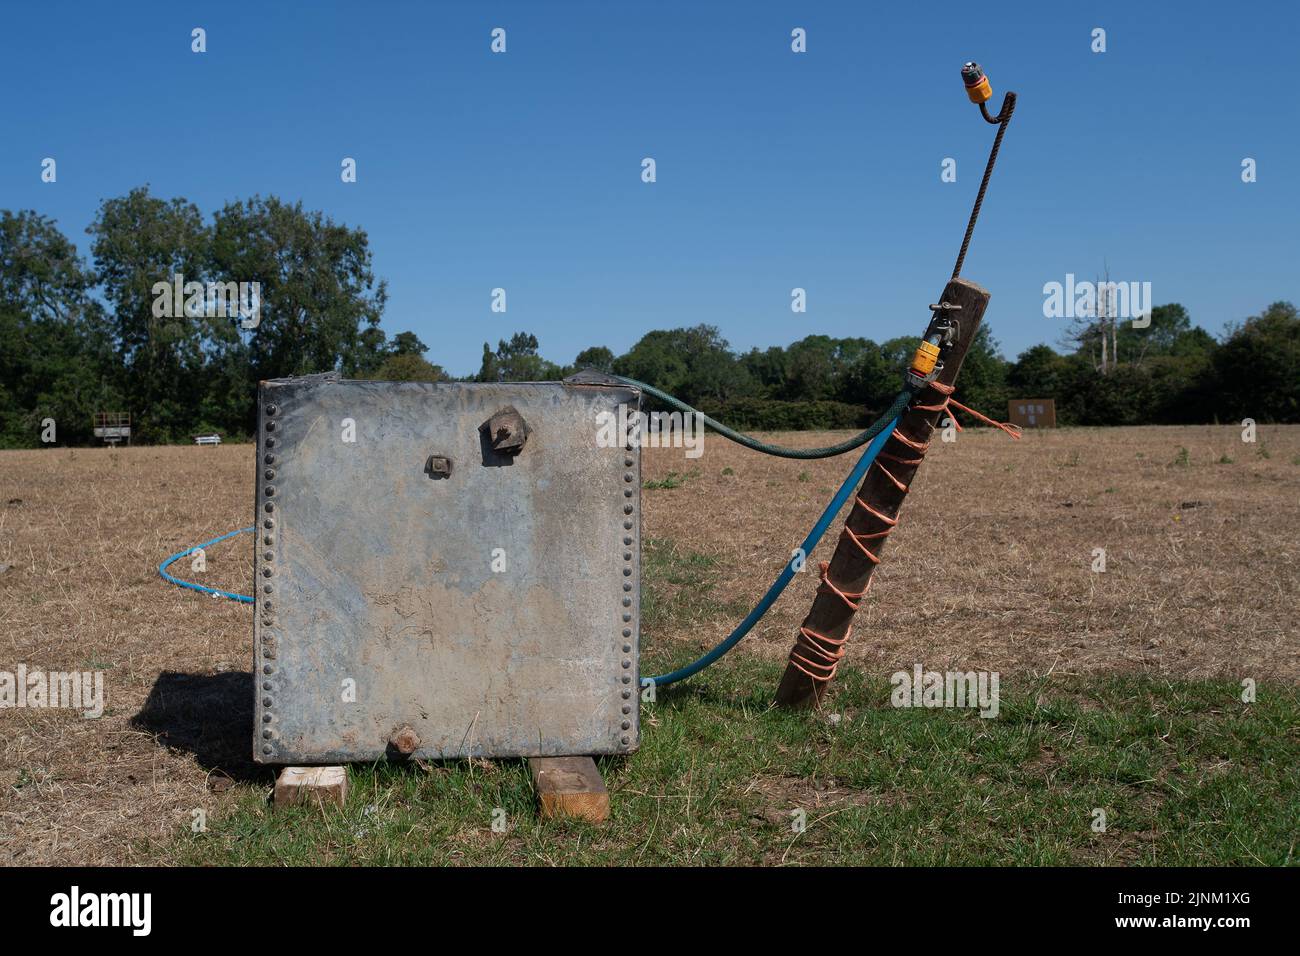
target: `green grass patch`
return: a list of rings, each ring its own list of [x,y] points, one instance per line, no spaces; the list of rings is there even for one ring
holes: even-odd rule
[[[613,818],[606,826],[538,821],[525,763],[516,761],[350,767],[352,794],[346,809],[269,809],[264,787],[246,787],[231,810],[210,821],[207,833],[181,835],[175,849],[181,863],[242,865],[653,864],[1212,865],[1272,865],[1295,862],[1300,704],[1294,689],[1263,687],[1255,704],[1242,704],[1233,683],[1164,681],[1150,678],[1053,679],[1003,687],[1000,714],[989,720],[967,711],[892,708],[888,682],[846,671],[829,703],[837,724],[825,714],[789,713],[769,707],[781,667],[740,658],[726,660],[686,686],[660,689],[656,703],[642,705],[643,749],[633,756],[599,761],[613,801]],[[1093,832],[1094,810],[1106,811],[1106,833]],[[492,831],[494,814],[506,824],[505,832]]]
[[[888,676],[843,667],[822,713],[780,711],[770,705],[782,665],[750,658],[741,650],[685,684],[659,689],[655,702],[642,704],[642,749],[631,757],[600,760],[614,810],[608,825],[539,821],[524,761],[381,764],[349,767],[352,792],[346,808],[270,810],[266,783],[241,783],[232,804],[209,817],[207,832],[181,831],[164,855],[177,862],[208,865],[387,865],[510,864],[665,865],[920,864],[943,865],[1275,865],[1296,863],[1300,793],[1300,689],[1260,684],[1256,703],[1244,704],[1239,686],[1229,681],[1173,681],[1143,676],[1021,678],[1003,673],[999,715],[985,720],[972,710],[892,708]],[[694,653],[664,639],[702,616],[736,618],[735,604],[714,596],[717,560],[652,538],[643,547],[644,674],[672,669]],[[1097,809],[1105,812],[1106,832],[1094,831]]]
[[[649,490],[668,490],[678,488],[685,484],[688,480],[699,477],[700,473],[699,469],[694,469],[683,474],[676,471],[671,471],[662,479],[647,480],[643,481],[643,488]]]
[[[643,580],[641,598],[642,633],[647,642],[659,635],[680,634],[701,621],[743,616],[751,609],[741,600],[719,597],[716,592],[716,579],[719,573],[718,560],[713,557],[679,548],[669,539],[646,538],[643,542],[641,555]]]

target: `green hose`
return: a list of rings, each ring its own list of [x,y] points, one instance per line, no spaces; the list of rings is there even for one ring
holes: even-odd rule
[[[756,451],[782,458],[797,459],[817,459],[833,457],[853,450],[860,447],[873,439],[891,422],[903,413],[910,401],[913,393],[905,389],[896,396],[892,403],[870,427],[856,436],[839,444],[819,448],[797,449],[773,445],[735,431],[707,416],[676,398],[648,384],[623,376],[613,375],[619,381],[635,387],[686,414],[698,415],[709,428],[732,441]]]

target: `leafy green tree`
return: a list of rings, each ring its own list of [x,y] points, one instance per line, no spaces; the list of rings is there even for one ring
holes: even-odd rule
[[[861,338],[835,338],[824,335],[809,335],[786,348],[785,381],[781,396],[788,400],[816,401],[829,399],[842,392],[848,372],[861,358],[867,349],[874,346],[869,341]]]
[[[1024,398],[1048,398],[1057,399],[1061,397],[1062,384],[1066,373],[1067,358],[1056,353],[1049,345],[1041,344],[1032,347],[1023,352],[1007,370],[1006,383],[1009,399]]]
[[[999,345],[993,337],[989,326],[981,325],[963,361],[957,384],[956,399],[990,418],[1001,421],[1005,417],[1008,399],[1007,380],[1008,362],[1001,356]]]
[[[1104,373],[1080,355],[1071,364],[1072,375],[1068,380],[1066,391],[1065,423],[1092,426],[1136,425],[1150,422],[1156,405],[1152,385],[1152,376],[1149,368],[1132,364],[1121,364]],[[1058,420],[1061,416],[1061,408],[1058,402]]]
[[[646,334],[626,353],[615,360],[614,372],[651,384],[670,394],[679,395],[687,385],[690,374],[687,357],[678,350],[672,333],[656,329]]]
[[[50,219],[30,211],[0,211],[0,445],[33,445],[44,418],[55,418],[60,443],[89,441],[93,411],[132,411],[138,439],[167,441],[205,430],[247,436],[253,428],[257,380],[332,369],[351,376],[406,381],[445,381],[447,372],[424,357],[428,347],[410,330],[388,337],[380,325],[387,289],[374,275],[367,234],[272,197],[228,203],[207,226],[196,206],[181,199],[160,199],[143,187],[102,203],[90,228],[93,270]],[[1061,424],[1106,425],[1191,422],[1249,417],[1264,421],[1300,421],[1300,317],[1291,303],[1279,302],[1227,331],[1221,343],[1197,326],[1177,302],[1154,307],[1148,329],[1121,322],[1082,330],[1074,355],[1035,345],[1008,364],[985,326],[965,359],[957,398],[999,418],[1009,397],[1055,397]],[[536,336],[521,331],[485,349],[476,381],[544,381],[563,377],[576,367],[594,367],[642,379],[743,428],[858,427],[895,395],[919,339],[908,335],[883,342],[818,335],[737,356],[714,326],[649,331],[621,357],[600,345],[583,350],[568,367],[544,359]],[[254,327],[244,327],[238,314],[189,313],[160,294],[178,273],[186,283],[260,283]],[[1107,361],[1100,363],[1102,330],[1108,335]]]
[[[545,359],[540,355],[538,340],[533,334],[515,333],[509,342],[499,343],[498,354],[498,363],[506,381],[551,381],[563,377],[564,369],[556,364]]]
[[[405,331],[397,334],[393,337],[389,345],[389,354],[395,356],[415,355],[420,357],[428,351],[428,347],[420,340],[416,334],[410,331]]]
[[[0,210],[0,303],[23,314],[31,320],[72,318],[86,310],[93,278],[73,245],[59,230],[54,220],[27,209],[17,213]]]
[[[870,410],[880,410],[887,406],[903,387],[904,370],[891,361],[882,346],[868,342],[869,348],[864,349],[845,373],[837,397],[840,401],[855,404]]]
[[[755,386],[758,394],[765,398],[773,398],[785,393],[788,374],[788,354],[782,346],[772,346],[762,352],[755,347],[738,359]]]
[[[386,334],[378,325],[368,324],[359,331],[357,346],[349,362],[349,373],[360,378],[365,378],[379,367],[392,352],[392,343],[388,341]]]
[[[614,372],[646,382],[670,393],[693,405],[706,401],[716,403],[756,394],[758,390],[745,367],[738,362],[715,326],[701,325],[695,327],[652,331],[643,336],[629,352],[615,361]]]
[[[921,340],[921,336],[900,336],[888,340],[881,344],[880,348],[882,356],[888,366],[897,370],[898,380],[901,384],[906,370],[910,365],[915,352]]]
[[[1248,417],[1263,422],[1295,422],[1300,420],[1300,316],[1291,302],[1280,301],[1272,304],[1260,314],[1249,318],[1238,326],[1229,326],[1227,338],[1215,353],[1212,362],[1212,386],[1218,397],[1217,410],[1225,418],[1237,420]]]
[[[835,393],[837,365],[836,341],[827,335],[811,335],[793,343],[786,348],[786,380],[780,398],[793,401],[816,401],[829,399]]]
[[[95,277],[113,313],[115,343],[121,363],[123,388],[133,416],[135,435],[150,442],[181,438],[192,424],[193,411],[201,401],[200,383],[206,345],[221,336],[219,330],[203,316],[185,316],[184,304],[160,299],[154,287],[160,282],[169,287],[177,274],[186,282],[204,280],[206,256],[210,234],[196,206],[180,198],[165,200],[152,196],[147,187],[139,187],[126,196],[103,201],[89,229],[96,268]]]
[[[1191,329],[1190,318],[1182,304],[1173,303],[1153,307],[1149,319],[1149,326],[1138,328],[1129,320],[1119,322],[1115,335],[1118,351],[1118,361],[1140,364],[1150,357],[1171,355],[1181,337],[1188,335]]]
[[[1210,334],[1200,327],[1192,327],[1177,336],[1169,350],[1168,354],[1177,357],[1195,357],[1209,360],[1218,348],[1218,344]]]
[[[0,447],[31,447],[40,443],[43,420],[53,419],[58,444],[90,441],[94,411],[118,408],[122,400],[115,390],[112,344],[101,306],[91,298],[93,275],[53,220],[31,211],[1,211],[0,216]]]
[[[365,377],[383,381],[404,381],[437,382],[449,381],[449,377],[441,366],[431,364],[419,354],[410,352],[396,352],[385,359],[375,372]]]
[[[566,370],[542,358],[539,353],[539,344],[535,335],[518,331],[508,340],[499,340],[495,353],[484,343],[482,366],[476,380],[481,382],[502,381],[518,382],[523,381],[548,381],[562,378]]]
[[[496,354],[487,342],[484,342],[480,370],[473,380],[480,382],[496,382],[500,380],[500,372],[498,368]]]
[[[388,339],[378,325],[368,325],[359,332],[359,343],[351,361],[348,374],[363,379],[402,381],[442,381],[448,378],[443,368],[431,364],[422,357],[429,349],[413,331],[403,331]]]
[[[613,367],[615,358],[611,350],[603,346],[595,346],[583,350],[575,357],[574,364],[575,370],[590,368],[609,373]]]
[[[288,204],[275,197],[259,198],[229,203],[215,214],[211,248],[212,273],[218,281],[260,283],[260,318],[255,328],[238,330],[246,338],[254,380],[337,370],[353,375],[382,360],[377,347],[383,336],[370,332],[378,327],[387,299],[386,282],[376,279],[366,232],[338,224],[318,211],[305,211],[301,203]]]

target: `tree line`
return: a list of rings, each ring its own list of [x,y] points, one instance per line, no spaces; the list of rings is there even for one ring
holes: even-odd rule
[[[448,381],[453,377],[425,357],[429,348],[410,330],[390,336],[380,327],[388,291],[376,274],[366,232],[271,196],[229,202],[209,218],[182,198],[161,199],[142,187],[101,204],[89,228],[89,258],[82,256],[53,220],[30,210],[0,210],[0,447],[37,447],[49,421],[56,423],[58,444],[92,444],[94,413],[130,411],[135,442],[175,442],[213,431],[236,441],[252,436],[258,380],[333,370],[354,378]],[[1196,326],[1178,303],[1155,306],[1146,329],[1112,321],[1078,321],[1059,350],[1038,344],[1009,361],[985,325],[964,362],[957,398],[999,418],[1012,398],[1053,398],[1063,425],[1117,425],[1230,421],[1248,417],[1263,422],[1300,422],[1300,316],[1290,302],[1277,302],[1213,336]],[[737,427],[774,429],[856,427],[868,422],[894,395],[918,339],[904,336],[878,343],[866,338],[810,335],[788,345],[737,353],[712,325],[649,331],[623,355],[595,345],[562,366],[543,357],[537,337],[524,331],[483,349],[481,367],[468,381],[546,381],[591,367],[644,380]],[[243,294],[250,284],[256,287],[255,302]]]

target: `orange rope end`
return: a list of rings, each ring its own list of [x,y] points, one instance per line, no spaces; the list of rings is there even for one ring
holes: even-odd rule
[[[945,404],[953,406],[992,426],[1002,430],[1016,440],[1021,440],[1021,427],[1015,424],[998,422],[964,405],[949,397]],[[956,423],[955,416],[953,422]]]

